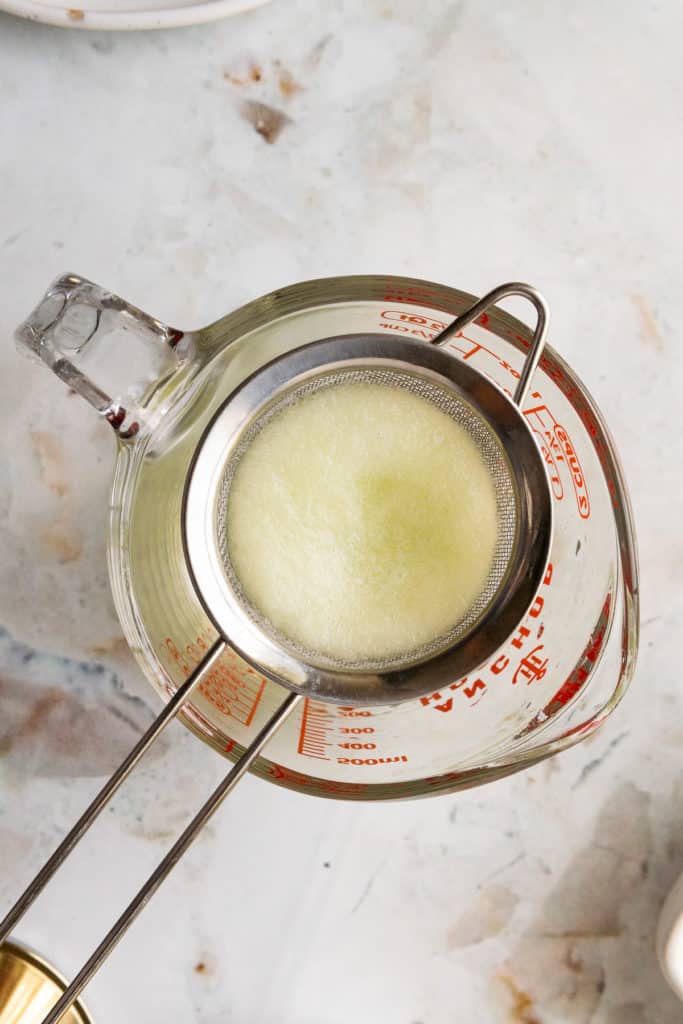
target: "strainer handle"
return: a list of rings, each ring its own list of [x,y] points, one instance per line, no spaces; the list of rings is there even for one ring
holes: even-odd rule
[[[229,793],[240,780],[275,733],[303,698],[300,694],[290,693],[277,709],[211,795],[133,899],[41,1024],[56,1024],[67,1012],[125,932]],[[202,680],[214,667],[227,647],[226,639],[219,637],[141,738],[98,793],[67,835],[0,923],[0,941],[1,945],[96,819],[144,754],[178,713]]]
[[[241,779],[275,733],[304,698],[300,694],[290,693],[215,789],[199,811],[144,884],[43,1021],[42,1024],[57,1024],[101,966],[120,939],[151,898],[194,840],[228,795]]]
[[[71,852],[109,802],[144,754],[174,718],[205,676],[214,666],[226,648],[226,643],[221,636],[207,652],[200,664],[196,667],[167,703],[154,721],[103,786],[68,833],[0,923],[0,946],[6,939]]]
[[[536,309],[537,319],[530,346],[513,397],[514,402],[519,406],[523,403],[529,388],[532,377],[538,365],[545,345],[549,321],[549,308],[545,299],[539,291],[532,286],[521,282],[511,282],[494,288],[466,311],[460,315],[430,342],[434,345],[441,345],[463,330],[495,304],[505,298],[515,296],[528,299]]]
[[[144,406],[146,396],[154,393],[160,381],[164,380],[190,357],[193,347],[192,335],[170,327],[98,285],[76,274],[65,274],[54,281],[32,313],[16,330],[16,339],[20,346],[41,360],[70,388],[77,393],[108,421],[120,438],[127,439],[136,436],[145,422]]]

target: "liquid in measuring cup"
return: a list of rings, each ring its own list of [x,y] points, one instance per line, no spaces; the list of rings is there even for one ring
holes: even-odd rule
[[[523,410],[546,462],[554,502],[555,532],[549,567],[529,612],[495,657],[471,674],[421,698],[390,706],[354,707],[308,698],[273,740],[253,771],[265,779],[311,794],[363,799],[382,799],[431,793],[470,784],[470,771],[495,778],[496,763],[534,752],[541,738],[579,737],[598,720],[622,673],[622,632],[611,623],[630,622],[619,553],[625,530],[614,510],[621,486],[610,440],[575,376],[551,353],[541,366]],[[453,302],[449,291],[406,295],[378,279],[371,294],[356,302],[350,294],[297,293],[280,314],[269,304],[260,324],[247,331],[244,319],[235,322],[236,338],[212,360],[196,400],[169,416],[161,429],[137,448],[115,484],[115,513],[121,525],[113,530],[115,596],[126,633],[144,668],[164,695],[182,683],[217,636],[196,596],[184,560],[180,525],[183,489],[197,442],[220,402],[266,361],[307,342],[354,331],[405,334],[427,342],[446,326],[447,317],[438,311]],[[228,651],[193,699],[184,721],[220,753],[235,757],[283,700],[283,690],[232,651]],[[448,345],[454,357],[470,363],[512,393],[525,355],[518,342],[519,327],[491,321],[486,326],[474,325]]]
[[[227,511],[227,538],[230,560],[248,600],[283,636],[325,656],[350,662],[396,656],[435,640],[462,619],[485,588],[496,548],[498,528],[496,494],[485,461],[465,429],[427,399],[397,387],[371,383],[353,383],[316,391],[273,416],[243,453],[231,483]]]

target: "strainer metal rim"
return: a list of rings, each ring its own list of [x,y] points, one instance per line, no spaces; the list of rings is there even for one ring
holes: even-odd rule
[[[369,333],[326,338],[303,346],[271,361],[240,384],[215,412],[197,445],[188,473],[182,503],[182,537],[187,567],[199,601],[214,625],[242,657],[264,675],[294,691],[341,703],[375,704],[400,702],[430,693],[474,671],[495,654],[527,612],[546,569],[552,533],[551,496],[542,456],[519,408],[494,382],[446,351],[414,340]],[[517,536],[503,584],[464,638],[428,660],[379,671],[335,669],[305,660],[299,652],[273,640],[234,598],[218,555],[205,538],[213,536],[216,497],[227,461],[247,429],[281,393],[309,377],[361,364],[383,366],[429,378],[474,408],[497,437],[509,461],[517,491]]]

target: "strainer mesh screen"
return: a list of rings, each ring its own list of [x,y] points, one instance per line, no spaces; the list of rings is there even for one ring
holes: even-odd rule
[[[278,394],[275,400],[250,423],[226,464],[217,494],[216,523],[218,548],[227,580],[235,600],[271,639],[297,653],[302,660],[332,669],[382,672],[414,664],[434,656],[463,639],[493,600],[505,578],[516,540],[517,494],[508,460],[501,443],[483,418],[465,400],[424,376],[404,369],[365,367],[323,372]],[[498,532],[493,560],[484,588],[465,614],[444,633],[427,643],[388,657],[358,661],[342,661],[306,647],[279,632],[247,598],[230,560],[227,525],[229,496],[232,480],[242,457],[261,430],[284,409],[321,390],[350,384],[370,384],[401,388],[430,402],[464,428],[475,443],[493,483],[496,497]]]

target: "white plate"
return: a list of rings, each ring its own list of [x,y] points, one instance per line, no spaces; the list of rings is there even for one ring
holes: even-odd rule
[[[656,951],[663,974],[679,998],[683,1000],[683,874],[677,881],[667,898],[660,913],[656,939]]]
[[[179,27],[208,22],[255,8],[270,0],[64,0],[42,0],[0,0],[0,10],[31,20],[62,27],[97,30],[129,30]]]

